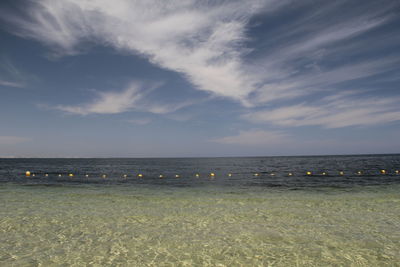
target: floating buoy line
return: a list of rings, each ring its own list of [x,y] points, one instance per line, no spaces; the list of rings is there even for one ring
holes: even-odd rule
[[[386,175],[400,175],[400,171],[398,170],[389,171],[389,170],[382,169],[377,171],[364,171],[360,170],[355,172],[347,172],[343,171],[333,172],[311,172],[313,171],[297,172],[298,173],[293,172],[283,173],[283,176],[295,176],[293,175],[302,176],[333,176],[337,175],[342,176],[355,176]],[[171,175],[171,177],[178,178],[185,177],[189,178],[191,177],[198,178],[203,177],[214,178],[218,176],[223,177],[233,177],[236,175],[233,173],[221,174],[217,175],[216,173],[213,172],[205,174],[196,173],[192,175],[188,175],[182,176],[179,174]],[[66,177],[72,178],[76,176],[83,176],[87,178],[91,177],[96,178],[101,178],[105,179],[110,176],[106,174],[83,174],[75,173],[69,172],[71,173],[64,173],[52,174],[51,176]],[[146,177],[143,173],[133,174],[129,174],[125,173],[117,176],[125,179],[130,178],[144,178]],[[43,173],[28,171],[25,172],[25,177],[35,177],[37,176],[50,177],[49,173]],[[272,172],[264,172],[258,173],[248,173],[249,176],[252,175],[256,177],[269,176],[275,176],[279,174]],[[169,177],[159,173],[158,177],[161,179]],[[240,176],[247,175],[246,173],[239,173]],[[157,177],[154,174],[148,177]],[[112,177],[116,177],[117,175],[112,175]]]

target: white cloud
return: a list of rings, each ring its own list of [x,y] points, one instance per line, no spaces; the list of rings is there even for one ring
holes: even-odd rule
[[[224,144],[247,145],[255,146],[258,145],[275,145],[280,144],[286,142],[291,139],[288,134],[278,131],[268,131],[262,130],[252,129],[245,131],[240,131],[238,135],[223,137],[211,141]]]
[[[390,14],[390,10],[394,5],[379,5],[371,1],[356,10],[346,10],[345,2],[339,2],[325,3],[320,6],[306,1],[294,3],[304,8],[308,7],[308,12],[284,23],[279,23],[274,30],[269,30],[272,34],[271,38],[261,38],[265,52],[259,52],[252,63],[253,73],[260,79],[259,86],[252,91],[247,101],[254,106],[261,106],[272,102],[292,100],[338,88],[338,84],[357,79],[364,79],[393,70],[398,69],[400,58],[398,54],[377,58],[377,51],[383,51],[385,46],[377,48],[376,44],[380,42],[384,31],[378,31],[370,34],[373,30],[390,22],[395,16]],[[399,41],[392,33],[388,33],[386,45],[391,45]],[[379,32],[379,38],[376,37]]]
[[[30,140],[29,138],[14,136],[0,136],[0,145],[13,145],[29,141]]]
[[[139,90],[140,88],[137,84],[133,84],[127,88],[123,91],[119,92],[101,92],[98,96],[93,102],[81,105],[75,106],[65,106],[61,105],[56,107],[58,109],[67,112],[77,114],[85,115],[93,113],[102,114],[112,114],[124,112],[134,109],[136,107],[136,103],[140,100],[142,96]]]
[[[260,0],[242,1],[226,1],[218,3],[191,0],[181,1],[136,1],[74,0],[64,1],[42,0],[29,5],[28,17],[18,17],[5,14],[6,19],[16,25],[18,29],[16,33],[23,37],[32,38],[51,46],[57,54],[74,54],[79,52],[79,45],[88,41],[93,41],[132,53],[142,55],[158,66],[181,73],[193,83],[198,89],[239,100],[243,100],[254,88],[254,83],[257,82],[243,66],[241,56],[245,51],[240,48],[242,42],[246,39],[245,30],[248,19],[253,15],[262,10],[268,9],[272,10],[282,5],[286,1],[264,1]]]
[[[333,88],[338,84],[352,80],[370,77],[390,70],[400,63],[400,58],[396,57],[369,60],[365,60],[362,62],[353,62],[328,70],[322,70],[312,71],[292,77],[289,75],[285,78],[278,79],[280,81],[268,82],[253,93],[250,98],[251,103],[258,105],[284,99],[295,99],[300,96],[311,95],[323,91],[327,92]]]
[[[152,102],[146,99],[147,94],[159,85],[149,86],[145,86],[141,83],[137,82],[132,82],[125,89],[121,91],[99,92],[97,96],[92,102],[75,105],[58,105],[53,108],[69,113],[82,115],[95,114],[116,114],[135,110],[138,111],[148,112],[158,114],[170,113],[182,108],[190,104],[189,102],[184,102],[177,104]]]
[[[24,83],[20,82],[10,81],[4,80],[0,80],[0,86],[11,87],[19,88],[23,88],[25,85]]]
[[[398,106],[400,98],[367,98],[363,98],[357,95],[351,97],[346,94],[323,98],[320,102],[310,104],[304,103],[289,106],[285,106],[270,110],[262,110],[254,112],[249,112],[241,117],[255,123],[264,123],[278,125],[287,127],[316,125],[328,128],[337,128],[349,126],[364,126],[378,124],[383,124],[400,120],[400,112]]]

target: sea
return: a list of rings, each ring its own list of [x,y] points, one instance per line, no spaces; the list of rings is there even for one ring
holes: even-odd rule
[[[148,158],[0,159],[0,266],[400,266],[400,155],[348,155],[340,156],[247,157],[215,158]]]

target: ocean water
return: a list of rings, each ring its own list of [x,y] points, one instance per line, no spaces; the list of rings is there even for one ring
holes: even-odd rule
[[[400,169],[400,155],[372,155],[366,156],[282,157],[162,159],[0,159],[0,266],[400,266],[400,175],[395,172]],[[33,174],[29,177],[24,177],[27,170]]]

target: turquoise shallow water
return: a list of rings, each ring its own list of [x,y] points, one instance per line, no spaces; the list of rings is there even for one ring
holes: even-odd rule
[[[96,184],[66,185],[28,185],[3,182],[0,186],[0,266],[246,266],[400,266],[400,185],[355,186],[347,188],[306,188],[295,190],[264,187],[234,187],[213,185],[198,187],[172,187],[138,184],[133,186]]]

